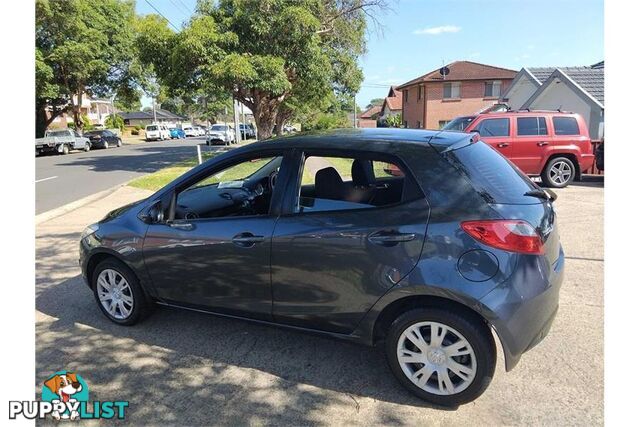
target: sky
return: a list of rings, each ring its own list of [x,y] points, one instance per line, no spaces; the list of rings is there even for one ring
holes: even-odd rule
[[[401,84],[456,60],[467,60],[517,70],[530,66],[568,66],[591,65],[604,59],[604,6],[601,0],[388,0],[390,10],[378,15],[379,28],[370,22],[367,38],[367,52],[359,61],[364,73],[364,81],[356,99],[359,106],[364,108],[371,99],[385,97],[390,85]],[[136,9],[140,14],[157,13],[150,4],[178,28],[187,21],[195,7],[196,0],[137,0]],[[149,99],[143,99],[143,105],[150,105]]]

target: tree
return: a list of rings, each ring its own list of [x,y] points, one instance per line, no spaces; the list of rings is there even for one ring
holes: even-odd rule
[[[116,128],[122,131],[124,129],[125,125],[124,120],[120,115],[116,114],[111,114],[106,118],[105,123],[105,127],[110,128]]]
[[[185,29],[172,38],[171,68],[159,73],[160,78],[172,88],[185,88],[199,86],[209,94],[225,91],[252,110],[256,121],[259,139],[269,138],[277,121],[280,127],[299,108],[320,101],[332,92],[354,94],[358,89],[363,77],[356,60],[365,50],[366,14],[384,6],[384,0],[219,0],[198,0],[196,14]]]
[[[138,85],[142,76],[143,68],[137,59],[133,24],[136,18],[133,0],[71,0],[67,1],[45,0],[36,0],[36,133],[41,135],[55,117],[68,110],[72,111],[76,127],[82,129],[84,125],[81,115],[81,107],[84,94],[107,96],[115,92],[125,93]],[[47,108],[50,112],[47,118]]]
[[[366,109],[368,109],[374,106],[382,106],[383,102],[384,102],[384,98],[373,98],[366,107]]]

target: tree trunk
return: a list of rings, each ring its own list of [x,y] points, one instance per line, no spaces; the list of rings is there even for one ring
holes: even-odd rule
[[[263,97],[259,95],[255,97],[255,111],[253,111],[257,129],[257,140],[264,140],[272,136],[278,109],[282,102],[282,98],[277,98]]]
[[[288,110],[286,111],[282,108],[280,108],[277,113],[275,127],[276,125],[276,132],[277,136],[281,136],[283,133],[283,127],[286,121],[289,119],[290,115]]]
[[[39,103],[36,101],[37,104],[36,109],[36,138],[40,138],[43,137],[45,132],[48,127],[55,119],[66,111],[66,108],[59,109],[54,106],[53,105],[51,115],[47,118],[47,111],[48,103]]]
[[[76,103],[73,106],[73,110],[74,122],[77,130],[81,131],[83,129],[84,123],[82,119],[81,113],[82,99],[82,90],[78,90]]]

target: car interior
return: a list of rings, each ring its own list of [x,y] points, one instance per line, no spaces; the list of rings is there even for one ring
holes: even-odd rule
[[[298,205],[295,212],[312,212],[369,208],[396,204],[406,198],[405,181],[404,173],[399,167],[391,163],[361,158],[307,157],[301,178]],[[213,174],[182,191],[177,195],[174,213],[175,220],[191,220],[201,218],[213,218],[231,216],[251,216],[268,214],[271,200],[276,183],[282,157],[254,159],[240,163]]]

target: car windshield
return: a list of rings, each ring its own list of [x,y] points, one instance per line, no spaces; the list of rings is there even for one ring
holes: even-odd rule
[[[454,119],[445,125],[441,130],[454,131],[464,131],[471,122],[476,116],[462,116]]]
[[[84,135],[87,136],[101,135],[103,133],[100,131],[87,131],[89,132],[85,132]]]
[[[148,131],[154,131],[158,130],[158,126],[152,125],[154,126],[147,126],[146,129]]]
[[[225,125],[212,125],[210,129],[214,131],[225,131],[227,128],[227,126]]]
[[[61,130],[57,131],[51,131],[46,134],[49,136],[67,136],[69,135],[69,131],[67,130]]]

